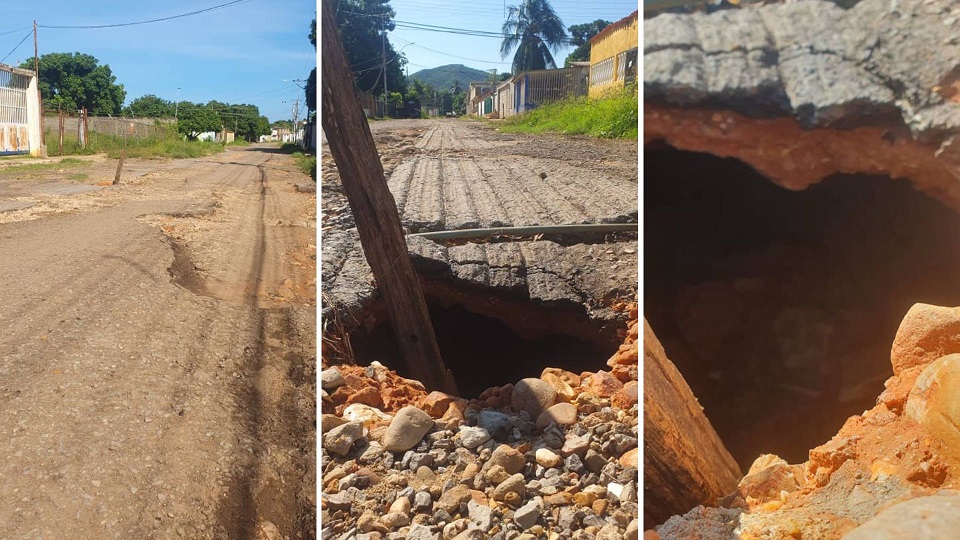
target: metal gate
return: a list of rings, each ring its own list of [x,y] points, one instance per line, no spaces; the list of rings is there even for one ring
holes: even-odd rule
[[[0,66],[0,155],[25,154],[30,152],[28,121],[27,91],[30,83],[30,77],[8,70],[5,66]]]

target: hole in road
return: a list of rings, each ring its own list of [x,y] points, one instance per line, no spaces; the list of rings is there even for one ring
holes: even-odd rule
[[[528,301],[492,300],[491,295],[459,290],[453,295],[448,287],[434,283],[425,285],[425,295],[442,357],[453,374],[462,397],[474,398],[487,388],[516,382],[524,377],[539,377],[545,367],[558,367],[577,373],[606,369],[606,362],[617,349],[621,341],[615,330],[602,328],[588,318],[582,308],[539,306]],[[366,328],[359,328],[350,333],[350,341],[356,362],[364,366],[376,360],[406,377],[412,377],[398,361],[400,357],[388,318],[382,305],[376,305],[369,310],[376,322]]]
[[[827,441],[849,416],[872,407],[891,371],[888,354],[899,323],[911,304],[960,305],[960,228],[957,215],[935,200],[912,188],[909,181],[866,175],[835,175],[799,193],[780,188],[740,161],[705,154],[647,148],[645,163],[644,313],[671,358],[687,380],[722,439],[744,469],[761,453],[775,453],[793,463],[806,461],[808,450]]]

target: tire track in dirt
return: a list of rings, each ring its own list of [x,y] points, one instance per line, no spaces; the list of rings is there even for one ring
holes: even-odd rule
[[[311,442],[305,438],[303,415],[312,416],[312,412],[297,407],[296,389],[310,383],[301,375],[293,385],[288,380],[292,373],[303,373],[303,351],[295,347],[291,307],[270,307],[268,285],[278,282],[284,271],[282,251],[296,244],[291,229],[268,225],[268,220],[287,217],[275,189],[269,186],[265,165],[269,158],[261,163],[236,165],[256,168],[256,197],[245,205],[242,237],[252,236],[252,245],[247,250],[244,241],[231,254],[247,259],[245,273],[235,281],[228,281],[211,286],[205,285],[201,291],[217,298],[254,307],[255,343],[245,356],[243,371],[248,382],[237,385],[235,392],[242,411],[241,421],[252,438],[259,442],[229,488],[229,495],[220,509],[220,521],[232,538],[255,538],[267,522],[274,524],[282,534],[298,538],[308,538],[315,534],[312,517],[315,511],[301,493],[309,466],[306,462]],[[283,460],[276,461],[276,455],[286,456]]]

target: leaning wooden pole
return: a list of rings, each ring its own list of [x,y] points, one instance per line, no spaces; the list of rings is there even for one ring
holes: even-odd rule
[[[377,150],[355,88],[353,74],[347,61],[333,13],[328,0],[324,0],[322,8],[321,47],[321,122],[358,230],[363,251],[374,275],[378,289],[384,297],[406,371],[430,389],[456,393],[456,386],[441,357],[430,318],[417,276],[412,267],[394,197],[389,191]]]
[[[648,323],[644,319],[644,364],[643,371],[644,393],[644,525],[647,529],[661,523],[673,515],[685,513],[699,504],[716,506],[720,497],[733,492],[742,476],[741,470],[713,428],[683,377],[666,355],[664,349]]]

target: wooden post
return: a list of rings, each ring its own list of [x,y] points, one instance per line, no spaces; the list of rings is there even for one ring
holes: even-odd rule
[[[88,113],[87,109],[83,106],[82,113],[82,125],[83,133],[84,147],[85,149],[88,139]]]
[[[410,260],[395,200],[389,190],[374,142],[357,94],[353,74],[348,64],[332,9],[328,0],[322,4],[321,59],[322,124],[359,232],[362,248],[374,274],[377,286],[384,298],[406,370],[429,389],[455,394],[456,386],[440,355],[433,328],[419,282]]]
[[[59,131],[59,152],[60,156],[63,156],[63,149],[64,127],[64,114],[62,109],[58,109]]]
[[[648,323],[644,319],[644,365],[643,369],[644,395],[643,415],[644,419],[644,528],[651,528],[674,515],[683,514],[700,504],[716,506],[719,498],[733,492],[742,476],[739,466],[730,454],[704,414],[701,406],[680,373],[668,358],[661,344]]]
[[[125,149],[121,151],[121,155],[118,162],[118,166],[113,183],[113,185],[118,185],[120,182],[121,173],[125,158]]]

